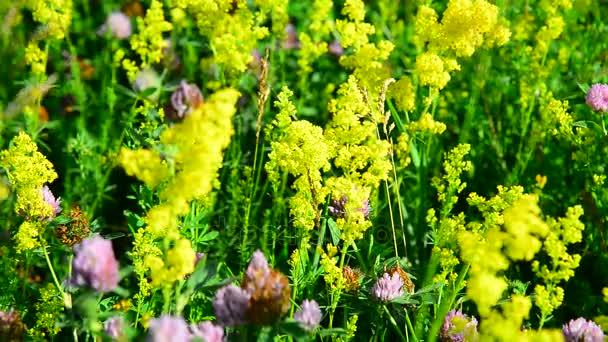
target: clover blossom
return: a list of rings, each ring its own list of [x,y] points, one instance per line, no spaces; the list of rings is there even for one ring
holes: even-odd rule
[[[178,317],[166,315],[163,315],[159,318],[150,320],[148,334],[146,341],[149,342],[164,342],[168,341],[177,342],[188,342],[190,339],[190,332],[187,324],[182,317]]]
[[[18,312],[11,308],[8,312],[0,311],[0,341],[21,341],[23,340],[26,327],[22,321],[20,316]]]
[[[230,284],[221,288],[217,291],[213,301],[213,307],[217,321],[223,326],[232,326],[244,324],[246,321],[246,315],[251,295],[246,291],[235,285]]]
[[[403,282],[401,278],[398,273],[394,273],[391,277],[388,273],[384,273],[383,277],[379,278],[373,286],[371,290],[371,295],[377,300],[384,302],[389,302],[403,295],[404,293],[403,286]]]
[[[608,112],[608,85],[604,84],[594,84],[588,91],[586,95],[586,103],[595,111],[604,113]]]
[[[231,326],[250,323],[265,325],[275,322],[289,310],[290,306],[291,289],[289,287],[289,282],[285,276],[278,271],[271,269],[265,257],[261,251],[257,250],[253,254],[240,287],[232,284],[223,287],[218,290],[213,301],[213,305],[217,320],[222,326]]]
[[[187,115],[191,113],[193,109],[197,108],[199,106],[203,103],[203,97],[201,92],[199,88],[194,84],[190,84],[183,80],[182,80],[179,85],[176,89],[171,96],[171,108],[175,113],[178,118],[182,118]]]
[[[61,199],[60,197],[56,198],[54,196],[48,187],[48,186],[45,185],[41,190],[44,201],[53,208],[53,212],[52,215],[53,217],[60,213],[62,209],[60,208]]]
[[[250,304],[247,313],[249,321],[256,324],[264,325],[272,323],[277,320],[289,310],[290,306],[291,291],[288,280],[281,272],[271,269],[265,257],[261,251],[256,250],[253,254],[241,285],[251,296]]]
[[[566,324],[564,324],[562,332],[566,342],[578,342],[582,341],[589,342],[600,342],[604,341],[605,337],[601,327],[597,325],[597,324],[590,320],[588,321],[584,318],[581,317],[575,320],[571,320]]]
[[[304,300],[301,305],[299,310],[294,313],[294,319],[299,322],[302,323],[307,331],[314,331],[320,323],[322,318],[322,313],[317,302],[313,300]]]
[[[347,196],[343,196],[338,200],[333,200],[332,203],[328,208],[331,214],[336,217],[340,217],[347,218],[346,209],[346,205],[348,201]],[[369,200],[365,200],[362,207],[356,210],[363,214],[364,218],[368,218],[371,210],[370,209]]]
[[[119,11],[111,13],[107,18],[105,23],[98,29],[98,34],[103,34],[109,31],[114,38],[121,39],[125,39],[130,37],[132,33],[132,26],[131,19],[125,14]]]
[[[294,25],[290,23],[285,27],[284,32],[286,36],[285,40],[283,42],[283,48],[286,49],[298,49],[300,46],[295,25]]]
[[[111,338],[115,340],[121,340],[125,338],[125,324],[124,319],[120,316],[114,316],[107,319],[104,323],[104,333]]]
[[[459,342],[471,340],[478,334],[477,329],[478,322],[475,317],[469,318],[459,310],[451,310],[445,317],[440,333],[440,337],[441,341],[450,342]]]
[[[98,292],[108,292],[113,290],[118,286],[119,278],[119,265],[114,254],[111,241],[105,239],[97,235],[84,240],[81,243],[74,245],[74,252],[75,256],[72,263],[72,277],[69,282],[73,285],[78,286],[88,286]]]
[[[206,342],[220,342],[224,341],[224,329],[208,321],[204,321],[199,323],[198,325],[190,324],[191,338],[200,338]]]

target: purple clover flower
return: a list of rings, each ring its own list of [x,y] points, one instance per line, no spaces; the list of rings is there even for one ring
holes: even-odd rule
[[[586,103],[595,111],[604,113],[608,111],[608,85],[604,84],[594,84],[588,91],[586,95]]]
[[[298,39],[296,27],[291,23],[290,23],[285,27],[284,31],[286,35],[286,37],[284,41],[283,42],[283,48],[286,49],[299,49],[300,45],[299,39]]]
[[[246,321],[246,316],[250,298],[252,296],[248,292],[235,285],[231,284],[219,289],[216,293],[213,302],[214,311],[218,322],[223,326],[232,326],[244,324]]]
[[[294,319],[304,325],[305,329],[310,332],[315,330],[320,323],[322,318],[322,313],[319,306],[317,302],[313,300],[312,301],[304,300],[301,305],[299,310],[294,314]]]
[[[149,342],[164,342],[168,341],[177,342],[188,342],[190,339],[190,332],[187,324],[182,317],[174,316],[170,316],[165,314],[158,318],[150,320],[148,333],[146,341]]]
[[[114,316],[107,319],[104,323],[104,333],[111,338],[115,340],[120,340],[124,339],[125,335],[124,331],[125,323],[123,317],[119,316]]]
[[[333,42],[328,45],[328,49],[329,53],[330,53],[337,57],[341,57],[344,53],[344,50],[341,45],[340,41],[336,40],[333,41]]]
[[[328,208],[330,212],[334,217],[338,217],[347,219],[346,206],[348,200],[347,196],[343,196],[338,200],[333,200],[331,204],[330,204]],[[363,207],[356,209],[363,214],[364,218],[368,218],[370,214],[370,209],[369,200],[364,200]]]
[[[41,190],[43,198],[44,201],[53,208],[52,218],[53,217],[54,217],[62,211],[61,206],[60,208],[61,199],[60,197],[56,198],[54,196],[49,188],[45,185]]]
[[[244,289],[250,293],[252,293],[257,289],[263,288],[269,276],[271,270],[267,260],[264,255],[260,250],[256,250],[253,254],[245,274]]]
[[[208,321],[204,321],[199,323],[198,325],[190,324],[191,340],[195,338],[199,338],[206,342],[220,342],[224,341],[224,329]]]
[[[111,241],[105,239],[97,235],[84,240],[81,243],[74,245],[74,252],[75,256],[72,263],[72,275],[70,283],[76,286],[88,286],[98,292],[108,292],[113,290],[118,286],[119,278],[119,265],[114,254]]]
[[[601,327],[600,327],[592,321],[588,321],[582,317],[575,320],[570,320],[569,324],[564,324],[562,332],[566,342],[603,342],[605,338],[604,334]]]
[[[391,277],[388,273],[384,273],[383,277],[379,278],[376,282],[371,289],[371,295],[377,300],[384,302],[389,302],[398,297],[403,296],[404,292],[403,287],[403,282],[401,278],[398,273],[394,273]]]
[[[132,32],[132,26],[131,19],[125,14],[121,12],[117,11],[111,13],[108,17],[106,21],[98,30],[98,34],[103,34],[109,30],[111,32],[112,36],[118,39],[125,39],[131,36]]]
[[[12,308],[6,312],[0,310],[0,341],[22,341],[26,330],[26,326],[21,320],[20,314]]]
[[[178,118],[183,118],[187,115],[191,113],[193,109],[199,107],[203,102],[203,97],[201,92],[199,88],[194,84],[190,84],[183,80],[182,80],[179,85],[176,89],[171,96],[171,104],[172,108],[175,112]]]
[[[475,317],[469,318],[459,310],[451,310],[445,317],[440,333],[440,340],[446,342],[461,342],[468,341],[478,334],[477,329],[478,322]]]

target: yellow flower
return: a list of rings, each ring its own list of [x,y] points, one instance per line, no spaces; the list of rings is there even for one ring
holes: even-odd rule
[[[163,7],[162,2],[156,0],[152,0],[150,7],[147,11],[144,19],[137,17],[138,33],[133,35],[130,41],[131,48],[139,54],[141,58],[143,67],[148,67],[155,63],[159,63],[163,55],[163,49],[167,47],[167,43],[163,37],[163,33],[172,30],[172,24],[164,19]]]
[[[450,79],[450,75],[444,68],[444,64],[441,58],[436,53],[427,52],[417,56],[416,61],[416,71],[420,80],[420,85],[427,85],[439,89],[444,88]]]
[[[5,150],[0,153],[0,166],[6,169],[13,189],[17,195],[17,199],[15,209],[16,213],[36,218],[43,217],[50,217],[53,211],[52,206],[46,203],[43,198],[41,190],[44,184],[52,182],[57,178],[57,174],[53,169],[53,165],[39,152],[36,145],[26,133],[22,131],[17,136],[12,139],[12,143],[8,150]]]
[[[166,164],[161,161],[161,157],[159,153],[155,151],[142,149],[134,150],[122,147],[116,161],[124,168],[126,173],[131,176],[135,176],[149,186],[153,188],[157,186],[169,176],[170,172]]]

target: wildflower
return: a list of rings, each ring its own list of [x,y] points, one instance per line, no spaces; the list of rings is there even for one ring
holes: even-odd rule
[[[475,317],[469,318],[459,310],[453,310],[448,313],[444,319],[444,323],[441,329],[440,336],[441,341],[450,342],[475,340],[478,334],[477,329],[478,322]]]
[[[290,23],[286,26],[284,31],[286,36],[285,40],[283,42],[283,48],[286,49],[298,49],[300,45],[297,35],[296,26]]]
[[[172,111],[176,114],[178,118],[182,118],[186,115],[190,114],[194,108],[195,109],[203,103],[203,97],[201,92],[199,88],[194,84],[190,84],[183,80],[182,80],[177,88],[171,96],[171,107]]]
[[[243,282],[243,288],[249,292],[254,292],[256,288],[260,288],[264,287],[264,284],[270,273],[270,268],[268,263],[264,255],[260,250],[256,250],[253,254],[245,274],[245,278]]]
[[[278,271],[270,269],[267,261],[262,252],[258,250],[253,255],[243,280],[242,287],[251,295],[250,304],[247,313],[249,320],[254,323],[262,325],[269,324],[277,320],[289,310],[290,306],[291,289],[289,287],[289,282],[285,276]]]
[[[333,42],[328,45],[328,51],[335,56],[338,57],[342,56],[344,54],[344,50],[338,40],[334,40]]]
[[[74,285],[79,286],[88,286],[99,292],[108,292],[113,290],[118,286],[119,278],[118,272],[119,266],[114,254],[111,241],[105,239],[97,235],[95,235],[74,246],[74,250],[75,256],[72,263],[73,272],[72,277],[70,282]]]
[[[336,217],[340,217],[347,218],[346,211],[347,196],[343,196],[338,200],[333,200],[331,205],[328,208],[331,214]],[[364,218],[368,218],[370,211],[369,200],[364,200],[363,207],[356,209],[363,214]]]
[[[355,293],[358,291],[360,285],[359,281],[361,274],[360,270],[351,268],[350,266],[344,266],[342,270],[342,276],[344,280],[344,288],[346,292]]]
[[[53,207],[47,204],[44,200],[40,190],[45,183],[49,183],[57,178],[57,174],[53,169],[53,165],[38,150],[37,146],[27,134],[22,131],[17,136],[12,139],[12,143],[8,150],[5,150],[0,153],[0,166],[6,169],[10,174],[10,179],[11,185],[17,196],[15,211],[19,214],[30,217],[49,217],[53,212]]]
[[[111,338],[115,340],[121,340],[125,339],[124,325],[125,325],[124,319],[120,316],[114,316],[107,319],[104,323],[104,333]]]
[[[167,43],[163,37],[163,33],[173,30],[173,25],[164,19],[163,2],[155,0],[152,0],[149,8],[146,12],[144,19],[137,18],[138,33],[133,35],[130,40],[131,48],[138,53],[143,63],[142,64],[145,68],[156,63],[160,62],[163,56],[163,51]]]
[[[133,85],[134,91],[141,92],[149,88],[155,88],[156,90],[151,94],[147,96],[148,99],[155,102],[160,94],[161,83],[161,79],[156,71],[148,68],[139,71],[136,75]]]
[[[103,34],[109,31],[112,35],[114,37],[118,39],[125,39],[131,36],[132,32],[132,24],[130,18],[125,14],[119,11],[111,13],[108,17],[105,23],[99,28],[98,33]]]
[[[564,324],[562,332],[566,342],[577,342],[582,341],[595,342],[599,342],[604,341],[605,336],[603,332],[601,327],[600,327],[592,321],[588,321],[582,317],[575,320],[570,320],[569,324]]]
[[[398,274],[403,282],[404,286],[404,288],[408,291],[406,292],[412,293],[414,290],[415,285],[412,281],[408,274],[398,265],[398,264],[388,270],[389,275]]]
[[[230,284],[219,289],[216,294],[213,301],[214,312],[219,323],[224,326],[231,326],[243,324],[246,322],[246,315],[251,295],[246,291],[232,284]]]
[[[322,313],[317,302],[313,300],[312,301],[304,300],[301,305],[299,310],[294,314],[294,319],[299,322],[303,324],[306,330],[310,331],[314,331],[320,323],[322,318]]]
[[[59,225],[55,234],[59,240],[63,243],[67,245],[72,246],[77,243],[80,243],[84,238],[90,234],[89,222],[78,206],[70,211],[69,217],[73,220],[66,225]]]
[[[383,302],[389,302],[396,298],[400,297],[404,294],[403,287],[403,282],[398,273],[394,273],[391,277],[388,273],[384,273],[383,277],[378,279],[371,289],[371,295],[376,299]]]
[[[5,341],[13,342],[14,341],[23,341],[24,336],[23,336],[26,328],[24,324],[21,320],[19,313],[13,309],[10,309],[8,312],[0,311],[0,340]]]
[[[48,186],[45,185],[41,190],[44,201],[53,208],[52,216],[55,216],[62,211],[61,207],[59,206],[61,202],[61,198],[60,197],[56,198],[54,196],[48,187]]]
[[[201,322],[197,325],[190,324],[191,337],[196,338],[200,338],[206,342],[220,342],[224,341],[224,331],[222,327],[215,325],[208,321],[204,321],[206,322]]]
[[[150,320],[148,334],[146,341],[149,342],[163,342],[167,341],[180,342],[188,342],[190,338],[190,334],[188,326],[183,318],[166,315],[163,315],[159,318]]]
[[[586,103],[595,111],[604,113],[608,111],[608,85],[604,84],[594,84],[588,91],[586,97]]]

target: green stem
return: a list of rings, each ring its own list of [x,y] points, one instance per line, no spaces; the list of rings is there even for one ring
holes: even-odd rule
[[[332,301],[329,315],[330,317],[329,326],[330,330],[333,326],[333,320],[336,308],[340,298],[343,279],[341,275],[335,290],[332,290]],[[343,251],[341,256],[339,268],[341,273],[342,272],[345,260],[345,257],[350,246],[350,242],[345,242]]]
[[[394,319],[392,315],[386,306],[387,305],[382,305],[384,311],[388,316],[389,320],[401,338],[402,341],[406,341],[407,340],[401,331],[401,330]]]
[[[407,325],[409,330],[412,334],[414,341],[418,341],[417,334],[416,336],[415,330],[412,324],[408,313],[406,308],[405,311],[405,316]],[[409,338],[409,335],[408,336]]]
[[[429,342],[434,342],[436,339],[440,329],[443,323],[443,319],[448,312],[452,307],[458,294],[463,287],[464,289],[464,280],[471,265],[467,264],[461,271],[454,285],[452,292],[450,293],[449,300],[442,302],[431,327],[429,331]]]
[[[46,250],[46,246],[43,246],[42,250],[44,255],[48,266],[55,284],[58,290],[61,294],[64,301],[64,304],[66,308],[71,309],[72,305],[71,300],[64,291],[62,286],[60,284],[57,277],[49,257],[47,252]]]

